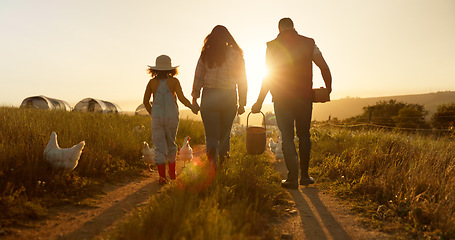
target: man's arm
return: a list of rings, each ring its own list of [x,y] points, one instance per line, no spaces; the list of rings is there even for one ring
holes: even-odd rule
[[[328,65],[322,55],[323,54],[318,53],[318,54],[313,55],[313,62],[320,68],[321,74],[325,83],[327,90],[328,88],[329,94],[332,90],[332,78],[330,70]]]
[[[262,104],[266,96],[269,91],[268,80],[267,78],[264,78],[262,83],[260,92],[258,97],[257,102],[260,102]]]
[[[269,90],[269,88],[267,82],[268,82],[266,78],[264,78],[262,83],[260,92],[257,100],[255,104],[252,106],[251,111],[254,113],[259,113],[262,107],[263,102]]]

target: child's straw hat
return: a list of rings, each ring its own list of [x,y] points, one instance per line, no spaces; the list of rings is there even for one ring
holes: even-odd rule
[[[150,69],[155,70],[162,71],[173,70],[180,66],[172,66],[170,57],[166,55],[161,55],[157,57],[156,60],[155,66],[148,66]]]

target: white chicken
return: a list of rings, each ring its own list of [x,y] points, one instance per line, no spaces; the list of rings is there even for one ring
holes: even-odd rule
[[[245,131],[245,127],[242,125],[234,125],[234,126],[231,131],[231,136],[237,136],[242,135]]]
[[[179,159],[185,162],[185,163],[191,161],[193,157],[193,151],[189,143],[190,137],[188,136],[186,136],[184,140],[182,148],[180,150],[179,155]]]
[[[60,148],[57,141],[57,136],[55,132],[52,132],[50,139],[44,151],[44,157],[46,161],[50,163],[50,164],[53,169],[74,170],[78,164],[78,160],[79,160],[83,149],[85,145],[85,141],[82,141],[76,145],[70,148]]]
[[[143,153],[142,160],[148,164],[150,165],[154,165],[155,164],[154,159],[155,153],[155,149],[150,147],[148,143],[144,141],[144,146],[142,151]]]
[[[269,144],[268,144],[270,149],[274,154],[276,150],[277,143],[274,142],[272,138],[269,138]]]
[[[278,139],[278,141],[276,145],[275,152],[274,151],[276,159],[284,159],[284,155],[282,149],[282,143],[281,139]]]

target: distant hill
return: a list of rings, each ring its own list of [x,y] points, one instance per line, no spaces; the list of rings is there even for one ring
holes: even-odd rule
[[[313,113],[313,120],[318,120],[320,121],[327,120],[330,115],[334,118],[335,117],[341,120],[355,116],[363,113],[363,107],[375,104],[380,101],[385,101],[394,100],[401,102],[423,105],[430,115],[436,111],[439,105],[446,104],[455,103],[455,91],[448,91],[446,92],[441,92],[424,94],[392,96],[369,98],[348,98],[336,100],[326,103],[320,103],[314,104]]]
[[[380,101],[385,101],[394,100],[401,102],[423,105],[428,112],[429,110],[429,117],[437,110],[438,105],[455,103],[455,91],[447,91],[445,92],[440,92],[424,94],[406,95],[392,96],[368,98],[346,98],[334,100],[326,103],[315,103],[313,106],[313,120],[322,121],[328,120],[329,116],[341,120],[355,116],[363,113],[363,107],[375,104]],[[197,116],[193,114],[188,110],[180,110],[181,117],[186,118],[201,120],[200,113]],[[262,120],[258,113],[250,116],[250,124],[255,125],[260,125]],[[273,104],[263,105],[262,112],[273,112]],[[246,108],[246,113],[241,116],[241,123],[246,125],[247,114],[250,110],[250,108]]]

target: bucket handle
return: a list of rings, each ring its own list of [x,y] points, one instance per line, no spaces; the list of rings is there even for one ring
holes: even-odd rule
[[[262,111],[258,112],[261,113],[263,116],[263,125],[265,129],[266,127],[266,121],[264,113]],[[247,117],[247,123],[246,128],[248,128],[248,124],[249,126],[248,122],[250,114],[254,113],[252,112],[250,112]]]

